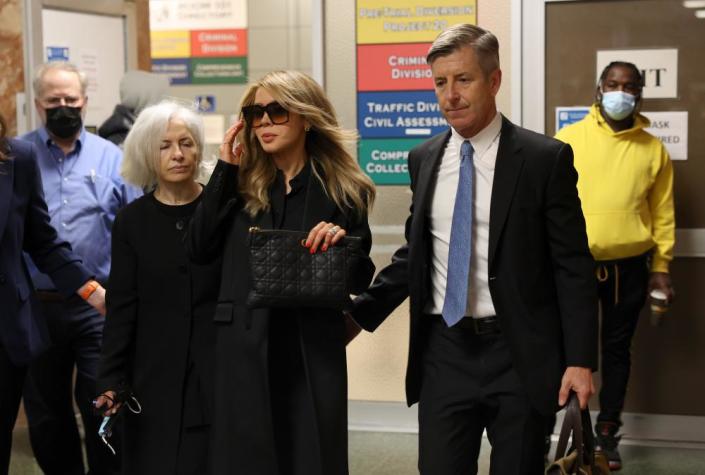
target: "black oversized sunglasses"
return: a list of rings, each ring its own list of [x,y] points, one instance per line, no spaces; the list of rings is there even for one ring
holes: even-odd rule
[[[258,104],[246,106],[242,108],[242,113],[246,122],[247,122],[250,127],[257,128],[261,126],[265,111],[269,119],[272,123],[277,125],[287,123],[289,119],[289,112],[277,102],[272,102],[263,106]]]

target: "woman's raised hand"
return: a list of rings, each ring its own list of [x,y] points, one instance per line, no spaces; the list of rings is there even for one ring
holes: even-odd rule
[[[241,143],[237,142],[237,135],[244,127],[244,120],[239,120],[226,131],[222,144],[221,144],[219,149],[220,155],[220,159],[233,165],[239,165],[243,151],[243,147]]]
[[[326,251],[328,247],[334,245],[346,235],[346,230],[333,223],[324,222],[322,221],[313,228],[310,231],[305,244],[309,249],[311,254],[314,254],[319,247],[320,246],[321,251]]]

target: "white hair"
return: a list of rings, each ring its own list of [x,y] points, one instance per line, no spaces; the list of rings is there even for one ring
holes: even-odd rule
[[[36,71],[33,81],[33,88],[36,97],[41,97],[43,93],[44,83],[44,77],[49,70],[59,70],[76,74],[79,80],[82,96],[86,96],[88,85],[88,80],[86,74],[73,64],[68,62],[60,61],[43,63]]]
[[[157,183],[157,173],[160,156],[160,146],[162,138],[168,127],[170,121],[175,119],[184,122],[196,145],[197,160],[200,167],[204,147],[203,130],[203,122],[200,116],[192,109],[171,101],[164,101],[146,108],[138,116],[124,143],[124,155],[121,168],[121,175],[128,182],[141,188],[150,189],[154,188]],[[199,166],[195,168],[194,179],[198,173]]]

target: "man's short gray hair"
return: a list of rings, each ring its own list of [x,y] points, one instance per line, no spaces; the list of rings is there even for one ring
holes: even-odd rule
[[[81,94],[85,97],[87,92],[88,82],[86,74],[73,64],[68,62],[59,61],[43,63],[35,73],[33,81],[33,88],[36,97],[42,97],[44,82],[44,77],[49,70],[59,70],[74,73],[78,76],[81,89]]]
[[[475,25],[467,24],[458,24],[450,27],[440,33],[431,46],[427,54],[426,61],[430,66],[437,58],[449,55],[462,48],[467,46],[472,47],[478,57],[482,70],[486,76],[499,68],[499,43],[495,35],[489,31]]]
[[[175,119],[183,122],[194,140],[197,151],[197,160],[200,166],[204,148],[203,122],[201,117],[192,109],[171,101],[165,101],[145,108],[138,116],[124,143],[123,159],[121,167],[121,175],[128,182],[141,188],[152,189],[157,183],[157,171],[159,166],[161,141],[170,121]],[[198,166],[194,178],[198,175]]]

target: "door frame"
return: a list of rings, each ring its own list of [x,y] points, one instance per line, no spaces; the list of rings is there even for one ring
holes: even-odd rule
[[[34,92],[32,84],[35,73],[38,67],[44,63],[42,9],[48,8],[77,13],[99,14],[123,18],[125,35],[125,70],[138,69],[138,45],[137,6],[135,2],[107,0],[25,0],[23,14],[24,44],[25,122],[28,130],[32,130],[38,127],[40,123],[34,104]]]
[[[544,134],[546,119],[545,114],[546,26],[545,22],[546,14],[546,3],[575,2],[581,0],[521,0],[521,6],[521,81],[521,98],[519,102],[521,106],[521,123],[523,127]],[[705,228],[682,228],[676,230],[676,244],[674,250],[674,257],[705,258]]]

